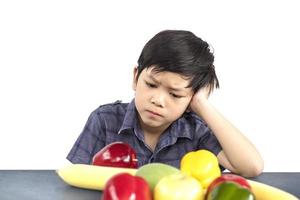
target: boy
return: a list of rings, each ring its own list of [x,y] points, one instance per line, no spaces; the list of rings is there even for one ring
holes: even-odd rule
[[[144,47],[138,61],[138,65],[134,69],[133,88],[135,92],[135,98],[129,103],[122,103],[118,101],[114,103],[101,106],[91,114],[82,132],[67,157],[72,163],[91,163],[93,155],[105,146],[116,141],[126,142],[134,148],[137,154],[139,166],[152,162],[160,162],[172,165],[179,168],[181,158],[188,152],[200,149],[206,149],[214,153],[217,157],[220,165],[234,173],[247,177],[258,176],[263,170],[263,160],[253,145],[209,103],[208,97],[214,88],[219,86],[213,63],[214,57],[207,43],[188,31],[169,30],[158,33]]]

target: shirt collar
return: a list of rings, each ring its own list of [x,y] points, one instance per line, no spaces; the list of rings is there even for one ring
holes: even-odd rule
[[[137,122],[137,116],[135,104],[134,99],[128,104],[127,109],[124,118],[123,123],[118,133],[119,134],[126,130],[130,129],[134,129]]]
[[[192,140],[193,136],[191,128],[191,123],[188,119],[192,118],[191,113],[189,113],[185,112],[181,117],[171,124],[171,127],[170,127],[165,131],[169,132],[170,136],[173,137],[179,138],[180,137],[187,138]],[[131,129],[132,130],[137,127],[138,120],[137,113],[137,112],[134,99],[128,104],[127,108],[123,122],[122,126],[118,132],[118,134],[120,134],[127,130]]]
[[[191,123],[192,122],[191,119],[192,118],[190,113],[185,112],[182,116],[173,123],[170,128],[170,132],[171,136],[179,138],[179,137],[183,138],[187,138],[191,140],[193,139],[193,131],[191,130],[193,126]]]

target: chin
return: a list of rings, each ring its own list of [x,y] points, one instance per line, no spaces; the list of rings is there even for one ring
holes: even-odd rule
[[[158,127],[166,125],[162,123],[163,122],[153,120],[146,118],[142,118],[143,123],[147,126],[154,127]]]
[[[144,124],[151,127],[159,127],[163,125],[162,123],[152,121],[148,120],[144,120],[146,121],[143,121]]]

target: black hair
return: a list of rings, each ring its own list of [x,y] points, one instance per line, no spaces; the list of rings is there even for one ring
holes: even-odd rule
[[[214,60],[214,56],[210,49],[209,44],[189,31],[179,30],[166,30],[156,34],[153,38],[148,41],[144,47],[138,60],[138,70],[137,79],[142,71],[146,68],[153,67],[154,72],[161,72],[165,71],[177,73],[191,80],[189,85],[186,87],[191,87],[194,92],[203,87],[209,86],[211,92],[215,87],[219,88],[219,82],[215,72],[215,68],[213,64]]]

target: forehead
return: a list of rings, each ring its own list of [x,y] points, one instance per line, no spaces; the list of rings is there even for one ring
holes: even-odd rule
[[[191,80],[190,78],[177,73],[167,71],[159,72],[155,70],[156,69],[152,67],[144,70],[145,74],[145,76],[151,79],[155,79],[153,80],[156,81],[162,84],[164,84],[170,87],[178,88],[180,89],[191,90],[191,88],[187,86],[189,86]]]

